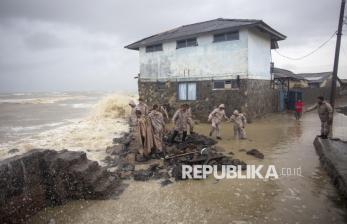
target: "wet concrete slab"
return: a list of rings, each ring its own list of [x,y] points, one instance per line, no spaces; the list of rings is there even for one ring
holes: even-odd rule
[[[330,139],[323,139],[316,137],[314,141],[314,145],[319,156],[322,165],[326,170],[331,178],[333,183],[337,188],[343,197],[347,198],[347,143],[346,141]]]

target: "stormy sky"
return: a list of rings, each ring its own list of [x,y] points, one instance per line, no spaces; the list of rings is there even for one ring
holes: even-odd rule
[[[293,57],[299,57],[308,53],[325,41],[337,30],[340,0],[187,0],[183,1],[175,0],[104,0],[100,1],[84,0],[61,0],[57,1],[37,0],[0,0],[0,92],[44,91],[103,90],[134,90],[138,87],[136,81],[133,77],[138,73],[138,52],[124,49],[124,46],[144,37],[182,25],[218,18],[261,19],[288,37],[279,43],[281,53]],[[289,60],[281,57],[273,51],[273,59],[277,67],[285,68],[298,72],[332,71],[334,50],[336,38],[334,37],[328,44],[311,56],[302,60]],[[343,36],[339,72],[340,78],[347,78],[347,38]],[[347,28],[345,24],[344,29],[347,34]]]

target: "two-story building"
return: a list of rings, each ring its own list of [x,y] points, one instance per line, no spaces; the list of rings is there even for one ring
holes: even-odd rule
[[[218,105],[222,103],[226,104],[226,111],[229,116],[234,109],[239,109],[252,118],[275,110],[275,92],[270,85],[271,75],[270,69],[271,59],[271,49],[279,48],[277,42],[286,38],[286,37],[260,20],[226,19],[219,18],[214,20],[186,25],[148,37],[126,46],[126,48],[139,51],[140,61],[140,71],[138,83],[139,95],[150,104],[156,103],[167,104],[175,108],[182,103],[189,103],[195,116],[200,120],[205,121],[209,112]]]

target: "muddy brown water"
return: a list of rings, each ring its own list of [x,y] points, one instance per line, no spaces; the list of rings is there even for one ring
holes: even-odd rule
[[[44,209],[32,218],[31,223],[47,223],[50,219],[54,219],[56,223],[213,223],[346,223],[346,216],[345,201],[340,198],[326,173],[320,165],[318,157],[312,144],[315,136],[319,133],[320,125],[316,112],[305,114],[301,121],[296,121],[293,116],[286,114],[271,114],[247,126],[247,133],[250,140],[234,140],[232,136],[232,124],[224,123],[221,131],[223,139],[218,144],[225,148],[226,152],[232,151],[236,158],[243,160],[248,164],[265,165],[274,164],[277,169],[286,168],[301,168],[301,176],[280,176],[279,179],[266,181],[259,179],[246,180],[242,179],[224,179],[217,182],[212,176],[205,180],[194,180],[177,182],[162,188],[158,181],[140,182],[128,181],[128,186],[118,199],[112,199],[101,201],[73,201],[62,206]],[[340,114],[335,114],[334,136],[346,139],[347,127],[347,116]],[[242,148],[247,150],[255,148],[264,153],[265,159],[261,160],[245,154]],[[206,124],[196,125],[196,131],[203,134],[207,134],[210,127]]]

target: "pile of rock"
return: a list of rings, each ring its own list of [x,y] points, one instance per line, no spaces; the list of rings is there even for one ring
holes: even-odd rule
[[[117,194],[117,188],[120,182],[104,168],[100,167],[96,161],[88,160],[85,153],[83,152],[45,150],[33,150],[25,154],[7,159],[0,162],[0,217],[1,223],[23,223],[29,217],[46,206],[53,206],[63,204],[72,199],[101,199],[107,197],[112,193]]]
[[[130,133],[121,138],[114,139],[115,145],[107,149],[107,152],[111,155],[103,162],[106,162],[108,167],[120,178],[133,178],[138,181],[146,181],[152,179],[165,179],[162,183],[164,185],[170,183],[173,179],[178,180],[182,180],[181,169],[182,165],[218,165],[219,167],[222,165],[231,165],[240,166],[244,169],[246,169],[246,163],[237,159],[232,158],[232,154],[227,155],[222,152],[223,150],[216,146],[216,141],[205,136],[194,133],[188,136],[185,142],[172,144],[167,140],[172,138],[170,133],[165,138],[165,158],[160,158],[155,152],[151,156],[151,160],[143,162],[137,154],[138,148],[134,134]]]

